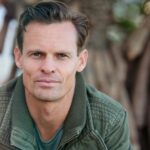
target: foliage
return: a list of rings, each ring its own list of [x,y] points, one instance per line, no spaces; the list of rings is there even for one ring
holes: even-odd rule
[[[107,32],[108,37],[111,41],[115,42],[119,42],[122,41],[125,36],[125,34],[134,31],[143,21],[144,15],[142,10],[144,2],[141,0],[114,0],[114,2],[112,8],[112,15],[114,22],[114,24],[109,26]]]

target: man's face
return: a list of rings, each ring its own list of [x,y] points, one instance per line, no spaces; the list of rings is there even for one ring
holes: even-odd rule
[[[71,22],[64,22],[60,23],[54,23],[50,24],[38,23],[30,23],[27,27],[24,33],[23,47],[22,54],[17,47],[14,51],[16,63],[18,67],[22,69],[23,73],[23,80],[25,88],[27,95],[33,98],[44,101],[53,101],[60,100],[67,96],[74,89],[75,83],[75,75],[77,71],[80,72],[83,70],[86,65],[87,57],[87,50],[83,50],[78,56],[77,51],[77,32],[75,28]]]

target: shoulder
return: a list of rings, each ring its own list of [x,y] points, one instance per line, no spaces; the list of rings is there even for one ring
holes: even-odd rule
[[[126,112],[122,105],[112,98],[105,94],[88,85],[87,88],[87,95],[89,102],[89,108],[91,112],[91,114],[93,121],[94,127],[102,133],[100,134],[104,137],[107,136],[112,129],[117,125],[121,125],[126,116]]]
[[[12,92],[12,91],[14,88],[16,84],[17,80],[17,78],[16,78],[14,79],[13,79],[4,84],[0,86],[0,94],[4,93],[8,93]]]
[[[16,84],[17,79],[14,79],[8,82],[4,85],[3,84],[0,88],[0,125],[2,122],[2,120],[5,114],[7,109],[10,102],[10,100],[12,96],[12,94],[14,90],[14,88]]]
[[[3,106],[6,102],[6,105],[9,101],[11,97],[15,87],[17,80],[17,78],[14,79],[8,82],[0,87],[0,106]]]
[[[111,111],[115,113],[118,113],[118,111],[123,111],[124,109],[121,104],[109,96],[102,92],[97,90],[97,89],[91,86],[87,85],[86,87],[87,91],[87,95],[89,100],[90,105],[97,108],[97,107],[103,109],[105,109],[104,112],[107,110],[109,111],[107,112]]]

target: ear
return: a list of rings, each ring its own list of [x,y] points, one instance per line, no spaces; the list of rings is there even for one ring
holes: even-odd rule
[[[79,62],[77,70],[79,72],[83,71],[87,64],[88,56],[88,51],[85,49],[81,51],[79,55]]]
[[[17,48],[14,49],[15,62],[17,67],[21,69],[22,68],[22,64],[21,61],[22,55],[21,51]]]

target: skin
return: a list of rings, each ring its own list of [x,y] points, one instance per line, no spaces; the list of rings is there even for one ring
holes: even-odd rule
[[[76,72],[81,72],[85,67],[87,62],[88,54],[87,50],[85,49],[78,54],[77,51],[77,32],[73,24],[70,22],[64,21],[66,22],[58,23],[46,24],[35,22],[29,24],[26,28],[26,32],[24,32],[24,37],[22,54],[18,48],[15,48],[14,52],[16,64],[18,67],[22,69],[23,75],[23,81],[25,89],[26,102],[30,113],[34,121],[40,132],[42,138],[47,140],[51,138],[60,127],[63,123],[69,111],[72,101],[74,92],[75,84],[75,76]]]

